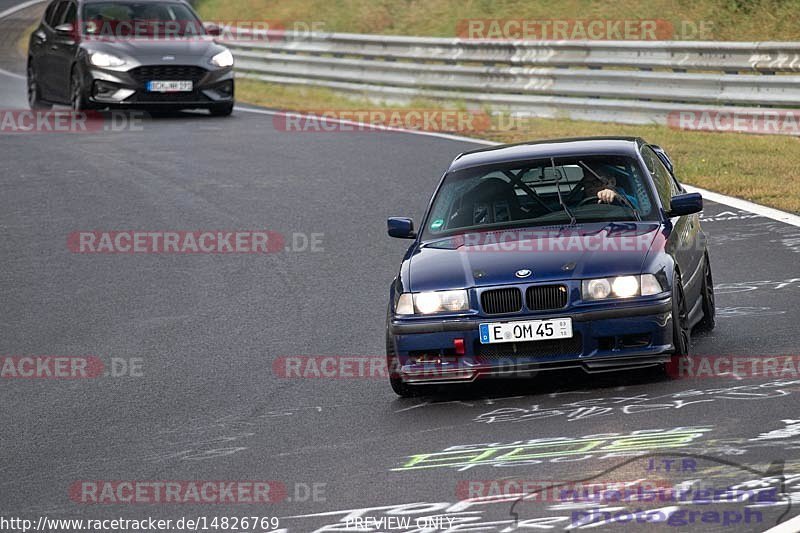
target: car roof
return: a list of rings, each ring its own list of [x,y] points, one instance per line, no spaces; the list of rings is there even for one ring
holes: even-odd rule
[[[542,140],[477,149],[460,154],[452,163],[449,171],[454,171],[489,164],[539,159],[553,157],[565,157],[583,155],[623,155],[636,156],[639,146],[646,143],[643,139],[636,137],[581,137],[579,138],[569,138]]]

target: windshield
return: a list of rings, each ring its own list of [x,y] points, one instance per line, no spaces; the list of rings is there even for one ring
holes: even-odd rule
[[[83,12],[83,33],[88,36],[105,37],[186,37],[204,35],[205,31],[200,21],[189,7],[181,3],[129,2],[86,3]]]
[[[475,231],[592,222],[617,222],[641,220],[658,220],[658,213],[638,162],[634,158],[623,156],[585,156],[476,167],[454,172],[448,174],[434,201],[423,235],[424,240]]]

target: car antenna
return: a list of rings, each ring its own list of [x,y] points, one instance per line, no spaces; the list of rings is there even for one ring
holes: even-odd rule
[[[576,218],[570,210],[563,200],[560,188],[560,183],[561,177],[559,172],[557,172],[553,156],[551,159],[551,163],[554,174],[556,181],[556,189],[558,197],[559,202],[561,206],[570,218],[570,226],[576,226]]]

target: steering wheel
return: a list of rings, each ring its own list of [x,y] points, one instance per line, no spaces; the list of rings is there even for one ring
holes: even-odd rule
[[[588,197],[580,201],[577,207],[581,207],[590,203],[596,204],[600,204],[599,199],[597,195]],[[614,199],[609,203],[602,202],[607,205],[615,204],[624,205],[619,196],[615,195]]]

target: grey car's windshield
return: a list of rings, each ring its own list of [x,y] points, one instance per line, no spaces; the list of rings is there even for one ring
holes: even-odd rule
[[[616,222],[642,220],[658,220],[658,214],[648,185],[636,160],[626,156],[593,156],[588,156],[539,160],[477,167],[448,173],[435,199],[423,233],[424,240],[473,231],[592,222]]]
[[[84,5],[82,19],[83,33],[90,36],[129,37],[167,37],[171,36],[182,37],[204,35],[205,31],[200,20],[186,5],[175,2],[97,2]]]

